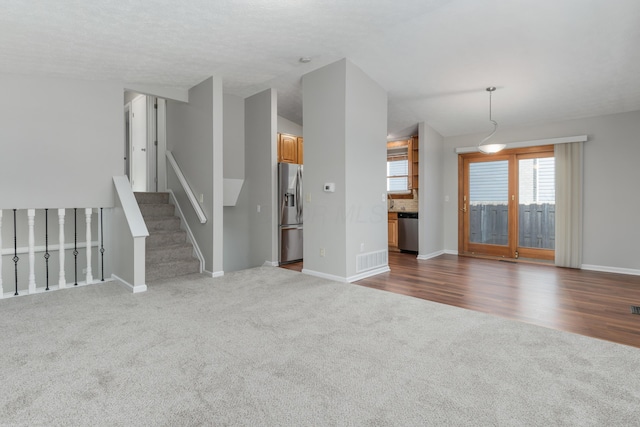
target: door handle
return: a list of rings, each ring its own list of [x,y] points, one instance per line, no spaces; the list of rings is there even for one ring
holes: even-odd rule
[[[462,211],[464,213],[468,212],[467,211],[466,203],[464,203],[463,208],[459,210]]]

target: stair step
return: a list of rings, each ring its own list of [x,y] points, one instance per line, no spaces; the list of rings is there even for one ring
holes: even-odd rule
[[[171,217],[150,217],[145,219],[148,231],[152,234],[158,231],[165,231],[180,230],[180,218],[173,216]]]
[[[175,215],[175,209],[174,205],[166,203],[160,203],[162,204],[154,203],[144,203],[139,205],[143,218],[164,217],[171,217]]]
[[[181,220],[175,214],[175,207],[169,203],[169,193],[136,192],[135,196],[150,234],[146,239],[145,245],[146,249],[146,279],[147,283],[154,281],[186,275],[200,273],[200,261],[193,257],[193,246],[187,239],[186,232],[180,228]]]
[[[165,204],[169,203],[169,193],[163,192],[135,192],[134,194],[139,205],[142,204]]]
[[[173,261],[193,259],[193,246],[189,243],[183,243],[154,248],[146,251],[146,265],[150,267],[155,265]]]
[[[182,260],[163,263],[150,266],[146,270],[146,283],[162,279],[176,277],[189,274],[199,273],[200,265],[199,260],[195,259],[191,259],[187,260]]]
[[[147,251],[151,250],[155,248],[187,242],[186,232],[183,230],[173,230],[171,231],[155,231],[151,233],[146,239],[146,247]]]

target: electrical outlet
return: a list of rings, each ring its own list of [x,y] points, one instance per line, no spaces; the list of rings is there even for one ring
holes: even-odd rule
[[[325,257],[326,251],[325,253],[325,248],[320,248],[320,257]]]
[[[361,243],[360,246],[360,252],[364,252],[365,248],[365,244],[363,243]]]
[[[87,273],[87,269],[85,268],[83,268],[82,271],[83,274],[86,274]]]
[[[257,213],[260,213],[261,211],[261,205],[257,205]]]

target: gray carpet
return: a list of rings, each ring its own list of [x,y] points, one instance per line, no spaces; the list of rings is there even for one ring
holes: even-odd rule
[[[637,425],[640,421],[640,349],[633,348],[354,285],[341,284],[278,268],[262,267],[211,279],[196,275],[153,284],[147,293],[132,294],[115,282],[0,301],[0,373],[0,425],[261,425],[375,425],[490,425],[509,426],[592,425]]]

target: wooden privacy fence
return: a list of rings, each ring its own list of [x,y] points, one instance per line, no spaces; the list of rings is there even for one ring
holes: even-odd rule
[[[546,203],[542,204],[519,204],[518,246],[534,248],[555,249],[555,204]],[[508,205],[499,203],[489,204],[470,204],[470,227],[470,242],[475,243],[502,245],[508,245]]]

